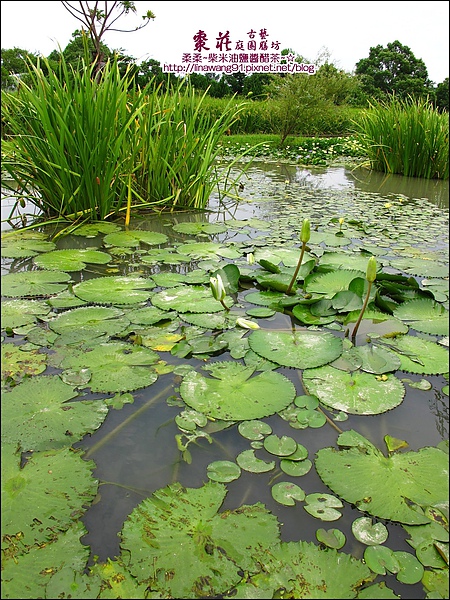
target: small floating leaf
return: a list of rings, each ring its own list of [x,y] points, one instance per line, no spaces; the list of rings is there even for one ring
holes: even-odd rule
[[[380,522],[373,524],[371,518],[367,517],[361,517],[354,520],[352,524],[352,532],[356,539],[362,543],[368,545],[379,545],[384,543],[388,537],[388,531],[384,524]]]
[[[245,450],[240,453],[236,458],[237,464],[243,469],[250,472],[255,473],[262,473],[270,471],[275,468],[275,461],[266,462],[256,457],[254,450]]]
[[[340,549],[345,545],[346,541],[346,537],[344,533],[339,530],[334,528],[327,530],[320,528],[316,532],[316,536],[317,540],[326,546],[330,548]]]
[[[293,483],[289,482],[280,482],[272,486],[271,491],[272,496],[277,502],[286,506],[294,506],[296,503],[296,501],[303,501],[305,498],[305,493],[300,487]]]
[[[210,480],[219,482],[224,483],[228,483],[236,479],[238,479],[241,473],[241,469],[239,465],[230,461],[221,460],[223,461],[215,461],[211,463],[207,466],[207,475]]]
[[[343,508],[342,502],[336,497],[329,494],[312,493],[306,496],[304,509],[310,514],[315,517],[325,521],[334,521],[340,518],[343,515],[336,509]]]

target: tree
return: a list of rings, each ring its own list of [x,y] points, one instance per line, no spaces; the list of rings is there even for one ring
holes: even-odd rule
[[[444,81],[438,84],[435,91],[435,104],[437,109],[442,112],[445,111],[449,112],[449,78],[447,77]]]
[[[39,60],[39,56],[24,49],[15,47],[12,49],[1,49],[1,86],[2,90],[15,90],[21,81],[29,85],[31,82],[29,75],[29,69],[33,66],[37,66]],[[40,64],[40,67],[46,75],[47,69],[46,64]]]
[[[383,100],[386,96],[394,94],[401,99],[405,99],[409,96],[416,97],[426,97],[432,89],[432,83],[429,79],[427,69],[423,61],[416,58],[410,48],[402,44],[397,40],[384,47],[380,45],[370,48],[369,57],[361,59],[356,65],[355,73],[359,76],[363,90],[367,95]]]
[[[92,62],[95,63],[95,69],[97,73],[101,71],[105,61],[105,58],[102,46],[102,39],[107,31],[113,31],[125,33],[139,30],[145,27],[156,16],[150,11],[141,17],[145,21],[132,29],[121,29],[114,27],[117,22],[123,15],[127,15],[131,12],[136,13],[135,2],[122,1],[106,2],[102,3],[104,10],[99,8],[99,2],[95,2],[91,7],[89,2],[72,2],[62,1],[63,5],[70,14],[83,24],[86,28],[94,47],[93,58]]]

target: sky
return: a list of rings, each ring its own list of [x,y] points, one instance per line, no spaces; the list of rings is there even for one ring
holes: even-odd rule
[[[250,31],[254,30],[257,43],[265,39],[271,48],[289,48],[310,63],[314,63],[323,52],[328,53],[328,62],[352,74],[358,61],[369,56],[370,48],[379,45],[384,46],[397,40],[409,48],[417,59],[423,59],[430,78],[436,85],[449,76],[449,1],[359,1],[279,1],[275,2],[211,1],[135,1],[137,14],[125,17],[119,22],[123,28],[132,29],[143,22],[140,16],[151,10],[157,17],[141,30],[128,33],[107,32],[103,40],[110,49],[120,49],[137,61],[154,59],[162,64],[183,64],[182,58],[196,51],[194,37],[201,30],[207,37],[206,46],[216,53],[217,37],[228,32],[232,51],[239,40],[248,43]],[[1,48],[8,49],[16,47],[47,56],[54,50],[64,49],[75,30],[81,28],[81,24],[58,1],[1,1]],[[266,36],[259,35],[265,30]]]

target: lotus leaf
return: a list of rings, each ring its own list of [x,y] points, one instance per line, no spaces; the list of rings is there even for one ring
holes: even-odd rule
[[[100,343],[87,351],[73,350],[62,359],[60,365],[61,369],[75,369],[90,368],[92,376],[89,386],[93,392],[115,393],[131,391],[148,386],[155,382],[158,376],[154,368],[159,359],[159,355],[155,352],[146,348],[121,342]]]
[[[394,316],[399,319],[407,322],[410,327],[420,332],[444,336],[449,334],[449,311],[445,309],[442,305],[428,298],[422,298],[406,302],[399,306],[394,311]]]
[[[41,268],[53,271],[82,271],[86,266],[86,264],[108,264],[111,260],[111,256],[104,252],[86,249],[62,249],[45,253],[38,256],[34,259],[34,263]]]
[[[306,369],[320,366],[333,361],[342,353],[342,340],[329,333],[295,332],[285,332],[260,329],[251,333],[249,340],[250,347],[254,352],[271,361],[284,366],[300,369]]]
[[[129,569],[139,583],[146,582],[147,586],[158,590],[160,595],[175,598],[195,598],[223,594],[241,580],[240,571],[258,572],[259,568],[254,556],[262,548],[272,547],[278,539],[279,527],[276,517],[270,514],[262,505],[242,506],[236,511],[218,512],[226,493],[225,485],[215,482],[209,482],[199,489],[183,488],[178,482],[155,492],[134,509],[125,522],[122,531],[122,551],[129,553]]]
[[[162,233],[150,231],[130,230],[118,232],[113,232],[106,235],[103,240],[106,245],[130,248],[139,247],[141,243],[148,245],[156,245],[164,243],[168,240],[167,236]]]
[[[50,306],[42,301],[30,300],[6,300],[1,303],[1,328],[4,329],[9,328],[13,329],[36,322],[40,316],[47,315],[50,311]]]
[[[225,362],[221,364],[220,372],[217,368],[212,374],[214,378],[206,378],[196,371],[188,373],[183,379],[180,389],[181,397],[187,405],[211,417],[231,421],[259,419],[273,414],[289,405],[295,396],[295,388],[291,381],[279,373],[267,371],[253,377],[254,367],[245,367],[239,363]]]
[[[200,313],[217,312],[224,310],[223,306],[217,301],[213,297],[209,288],[194,285],[190,287],[186,285],[172,288],[155,293],[152,297],[152,304],[157,307],[163,310],[176,310],[183,313],[190,312]],[[225,303],[231,304],[231,299],[227,296]]]
[[[348,413],[362,415],[371,415],[383,413],[401,404],[405,395],[405,389],[403,383],[392,374],[388,375],[383,379],[378,379],[375,375],[361,371],[346,372],[328,365],[314,369],[305,369],[302,374],[303,384],[308,392],[318,397],[320,402],[328,407]]]
[[[9,273],[2,276],[2,295],[8,297],[21,297],[50,296],[67,289],[67,284],[70,280],[70,275],[64,272],[44,271],[28,271],[26,272]]]
[[[20,444],[22,451],[33,450],[42,450],[70,445],[82,439],[84,435],[91,433],[100,427],[107,415],[107,407],[102,400],[68,402],[78,396],[72,386],[66,384],[57,376],[45,376],[41,375],[24,380],[10,391],[3,394],[2,403],[2,439],[6,442]]]
[[[423,448],[416,452],[395,453],[387,458],[372,444],[362,436],[356,436],[355,440],[350,448],[337,451],[333,448],[323,448],[317,452],[315,463],[317,472],[322,480],[334,493],[348,502],[355,505],[362,511],[376,517],[413,525],[428,523],[430,519],[423,513],[423,508],[441,500],[448,495],[448,456],[437,448],[429,447]],[[350,431],[338,437],[338,444],[347,443]]]
[[[83,300],[90,302],[101,304],[126,305],[146,301],[152,295],[149,290],[155,287],[154,282],[150,279],[133,276],[111,276],[85,280],[75,285],[73,289],[74,294]]]
[[[47,367],[46,363],[47,355],[34,351],[24,351],[14,344],[7,343],[3,343],[1,349],[1,376],[3,381],[10,377],[16,381],[26,376],[35,375],[44,372]]]
[[[248,293],[245,297],[245,301],[254,304],[268,307],[277,305],[279,301],[285,298],[285,294],[281,292],[278,292],[271,290],[267,291],[259,292],[252,292]]]
[[[30,547],[36,544],[47,544],[52,533],[56,534],[69,528],[71,524],[83,514],[86,503],[93,500],[97,492],[97,482],[92,476],[93,462],[84,460],[80,452],[70,448],[63,448],[59,450],[48,450],[34,453],[22,468],[20,455],[9,452],[1,452],[2,468],[2,476],[1,480],[2,492],[1,512],[2,516],[2,535],[14,535],[19,531],[23,533],[22,542]],[[2,546],[7,542],[3,538]]]
[[[444,348],[436,343],[412,336],[403,336],[390,343],[390,347],[400,357],[401,363],[400,369],[407,372],[425,375],[441,374],[448,373],[449,369],[449,361],[448,351]]]
[[[52,595],[46,593],[46,587],[50,582],[53,574],[65,569],[69,569],[73,571],[72,582],[75,578],[76,572],[78,581],[89,557],[89,547],[81,544],[80,540],[87,532],[83,524],[79,521],[71,524],[63,533],[59,533],[51,542],[46,538],[40,544],[28,549],[26,553],[4,557],[2,564],[2,598],[39,598],[52,597],[57,598],[58,594]],[[86,585],[84,595],[72,597],[96,598],[99,592],[98,579],[84,574],[83,578]],[[39,521],[40,515],[35,512],[35,507],[30,502],[30,514],[35,515]],[[55,504],[60,511],[65,501],[55,499]],[[28,480],[27,489],[40,486],[33,481]],[[49,508],[54,497],[56,493],[52,492],[49,497]],[[31,476],[39,481],[43,477],[32,473]],[[41,492],[38,492],[37,500],[41,501]],[[77,483],[79,473],[74,473]],[[55,522],[50,519],[50,523],[53,527]],[[66,593],[60,588],[59,593]],[[72,493],[69,502],[72,503]],[[59,468],[57,464],[52,468]],[[50,490],[52,484],[49,482]],[[65,586],[65,590],[70,588]]]
[[[387,587],[384,581],[365,587],[359,591],[357,596],[358,600],[398,600],[399,596],[393,592],[393,590]]]

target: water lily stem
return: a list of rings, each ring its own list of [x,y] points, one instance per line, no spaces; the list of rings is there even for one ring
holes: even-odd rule
[[[357,332],[361,322],[368,303],[370,295],[372,284],[369,280],[368,285],[367,294],[360,312],[359,316],[352,333],[352,340],[353,344],[354,344]]]
[[[305,250],[306,244],[306,242],[302,242],[302,246],[300,256],[297,265],[296,269],[287,289],[286,290],[286,294],[290,294],[293,286],[295,284],[302,262]]]

